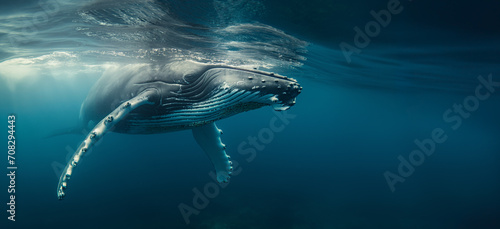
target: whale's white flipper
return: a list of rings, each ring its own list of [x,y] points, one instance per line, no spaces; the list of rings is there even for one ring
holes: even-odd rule
[[[206,153],[209,157],[216,170],[217,177],[217,181],[221,183],[224,182],[228,182],[233,169],[231,165],[230,157],[226,154],[225,149],[225,145],[221,142],[220,135],[222,134],[222,130],[218,129],[214,122],[198,127],[192,129],[193,135],[197,142]]]
[[[62,199],[65,195],[64,191],[67,187],[67,183],[70,178],[72,174],[73,170],[79,162],[84,153],[90,149],[98,140],[129,113],[136,108],[146,104],[153,104],[155,103],[150,101],[153,99],[157,99],[158,93],[155,89],[148,89],[136,96],[129,100],[124,102],[108,115],[98,123],[86,137],[79,147],[73,155],[71,159],[66,166],[62,173],[58,183],[57,192],[58,199]]]

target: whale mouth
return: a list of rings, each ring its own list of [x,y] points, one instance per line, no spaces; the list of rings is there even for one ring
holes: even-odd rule
[[[273,109],[276,111],[283,111],[288,110],[291,106],[283,104],[274,104],[276,105],[272,105]]]
[[[272,106],[275,111],[285,111],[289,109],[294,105],[295,105],[295,100],[296,100],[294,97],[293,99],[285,103],[274,103]]]
[[[291,106],[295,105],[296,101],[296,98],[294,97],[291,99],[285,102],[284,102],[280,100],[278,95],[272,96],[270,100],[274,103],[271,104],[272,108],[276,111],[284,111],[290,109]]]
[[[278,94],[275,94],[271,99],[272,104],[271,105],[275,111],[283,111],[288,110],[288,109],[296,104],[296,98],[301,92],[302,88],[295,80],[291,79],[292,81],[287,86],[284,90],[278,91]]]

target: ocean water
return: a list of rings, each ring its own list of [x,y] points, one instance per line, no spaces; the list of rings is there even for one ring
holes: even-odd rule
[[[200,228],[204,229],[275,228],[308,229],[353,228],[500,228],[500,3],[494,0],[441,2],[429,1],[304,0],[282,1],[259,0],[159,1],[150,0],[104,1],[22,0],[0,3],[0,112],[3,122],[1,137],[4,146],[0,158],[3,172],[8,175],[8,115],[15,115],[15,221],[9,220],[10,211],[9,175],[0,179],[1,213],[0,228]],[[72,177],[65,199],[58,202],[56,189],[61,170],[85,136],[74,134],[45,138],[55,130],[77,126],[80,106],[92,86],[105,70],[133,63],[162,64],[173,60],[192,60],[205,63],[219,63],[276,72],[296,79],[304,88],[292,109],[279,113],[265,107],[216,122],[224,132],[222,139],[235,163],[235,174],[227,185],[216,185],[210,174],[213,166],[188,131],[151,135],[132,135],[109,133],[85,156]],[[280,131],[272,131],[272,125],[280,125]]]

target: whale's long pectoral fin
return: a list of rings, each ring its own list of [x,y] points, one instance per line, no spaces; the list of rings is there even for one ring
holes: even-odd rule
[[[71,176],[74,169],[86,151],[87,151],[113,127],[129,113],[136,108],[146,104],[154,104],[153,100],[157,99],[158,93],[155,89],[148,89],[131,99],[123,103],[98,123],[86,137],[74,154],[66,166],[62,173],[58,183],[57,192],[58,199],[62,199],[65,195],[64,191],[67,187],[67,183]]]
[[[209,157],[211,161],[215,168],[217,176],[217,181],[221,183],[224,182],[228,182],[233,169],[231,165],[230,157],[226,154],[225,149],[225,145],[221,141],[220,136],[222,132],[214,123],[211,123],[198,127],[192,129],[193,135],[197,142],[206,153]]]

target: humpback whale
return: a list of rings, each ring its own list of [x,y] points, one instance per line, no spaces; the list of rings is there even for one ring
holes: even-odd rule
[[[195,140],[208,156],[216,170],[216,177],[218,182],[228,182],[232,169],[230,158],[225,151],[226,147],[221,141],[222,130],[217,128],[215,121],[232,116],[236,114],[266,106],[272,106],[276,110],[285,110],[294,105],[296,96],[300,94],[302,88],[294,79],[272,73],[223,65],[197,63],[192,61],[179,61],[163,65],[141,64],[130,64],[114,70],[107,70],[90,90],[80,109],[80,120],[90,131],[68,162],[60,177],[57,189],[57,195],[59,199],[63,198],[73,171],[85,153],[108,132],[114,132],[130,134],[151,134],[191,129]]]

